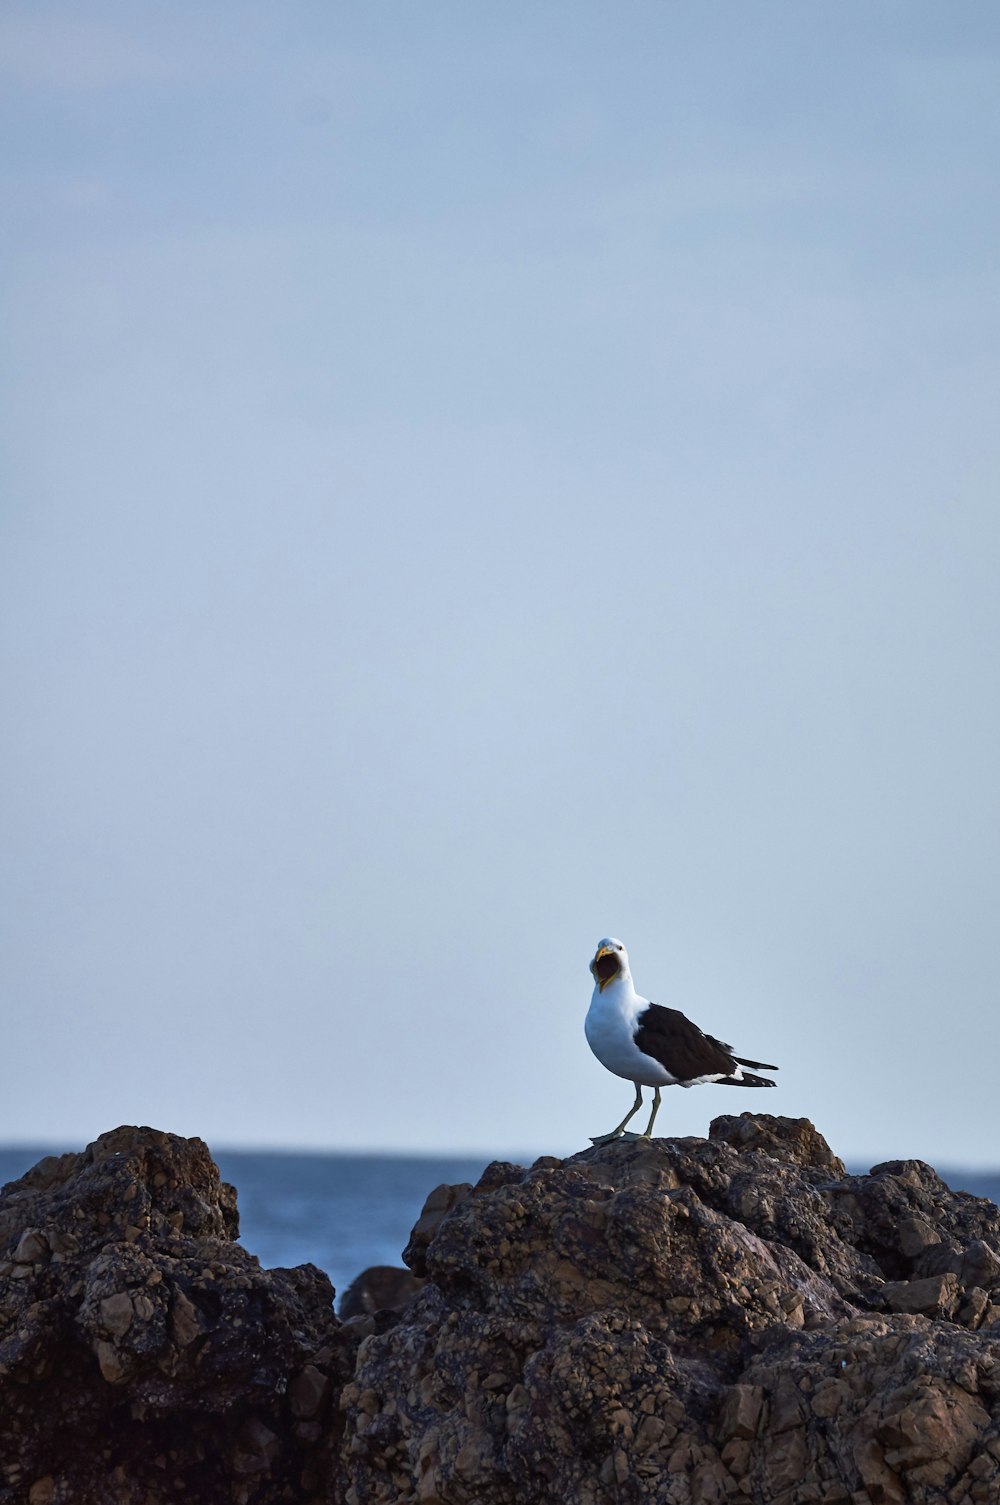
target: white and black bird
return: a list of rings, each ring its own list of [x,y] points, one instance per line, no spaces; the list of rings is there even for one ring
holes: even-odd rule
[[[705,1033],[678,1010],[659,1006],[636,993],[624,944],[615,938],[601,939],[589,968],[596,981],[584,1029],[592,1052],[609,1071],[636,1084],[636,1099],[628,1114],[610,1133],[593,1138],[593,1144],[602,1144],[624,1135],[626,1126],[642,1105],[642,1086],[654,1088],[652,1112],[644,1134],[625,1137],[649,1138],[661,1099],[660,1088],[672,1085],[688,1087],[704,1083],[748,1087],[774,1087],[772,1080],[753,1074],[754,1070],[778,1070],[776,1066],[735,1056],[730,1046]]]

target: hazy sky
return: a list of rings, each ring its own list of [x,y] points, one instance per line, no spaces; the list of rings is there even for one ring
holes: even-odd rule
[[[7,0],[0,14],[0,138],[3,142],[2,892],[4,1021],[0,1138],[77,1144],[126,1121],[228,1143],[562,1153],[621,1119],[633,1092],[591,1058],[582,1034],[594,941],[610,932],[626,940],[639,989],[782,1070],[777,1092],[670,1091],[659,1130],[702,1134],[717,1112],[807,1114],[845,1156],[998,1165],[1000,671],[1000,8],[977,1],[613,0],[79,3]]]

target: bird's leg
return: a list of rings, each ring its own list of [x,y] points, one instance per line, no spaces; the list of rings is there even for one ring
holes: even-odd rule
[[[624,1135],[625,1138],[634,1140],[651,1137],[653,1125],[660,1105],[661,1099],[660,1089],[657,1087],[654,1091],[654,1097],[651,1115],[646,1130],[641,1134],[634,1134]]]
[[[642,1094],[640,1085],[636,1083],[636,1098],[632,1107],[620,1124],[607,1134],[600,1136],[592,1137],[592,1145],[601,1145],[610,1142],[623,1134],[625,1127],[642,1105]]]

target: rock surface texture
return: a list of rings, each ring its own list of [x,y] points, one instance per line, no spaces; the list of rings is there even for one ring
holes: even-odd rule
[[[621,1140],[562,1161],[490,1166],[478,1184],[433,1191],[405,1252],[414,1281],[377,1271],[356,1283],[355,1316],[338,1323],[327,1278],[313,1268],[266,1271],[236,1243],[235,1194],[223,1185],[203,1144],[150,1130],[118,1129],[80,1155],[42,1162],[0,1199],[0,1502],[11,1505],[312,1502],[353,1505],[835,1505],[1000,1502],[1000,1213],[993,1203],[951,1191],[920,1161],[892,1162],[851,1177],[809,1122],[746,1114],[715,1120],[709,1139]]]
[[[950,1192],[926,1164],[896,1161],[854,1178],[808,1122],[745,1114],[715,1120],[709,1139],[620,1140],[561,1162],[491,1166],[476,1187],[434,1192],[404,1257],[427,1284],[392,1328],[361,1343],[353,1378],[341,1396],[346,1421],[339,1488],[347,1505],[641,1505],[879,1505],[883,1502],[1000,1502],[1000,1214],[992,1202]]]
[[[0,1501],[47,1505],[155,1505],[162,1501],[233,1501],[234,1505],[323,1498],[338,1440],[336,1399],[346,1374],[329,1279],[315,1267],[266,1271],[237,1243],[236,1192],[223,1183],[204,1143],[148,1129],[123,1128],[103,1136],[81,1154],[50,1157],[4,1190],[0,1202]]]

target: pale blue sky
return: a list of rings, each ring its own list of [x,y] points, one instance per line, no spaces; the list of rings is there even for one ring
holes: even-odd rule
[[[640,989],[783,1070],[767,1096],[706,1089],[666,1094],[661,1131],[704,1134],[712,1115],[751,1108],[812,1117],[841,1154],[997,1164],[1000,431],[1000,10],[980,3],[852,3],[222,3],[7,3],[0,16],[4,250],[2,677],[4,1083],[0,1138],[77,1143],[126,1120],[205,1136],[210,1143],[570,1151],[622,1117],[632,1093],[591,1058],[581,1033],[596,938],[622,936]]]

